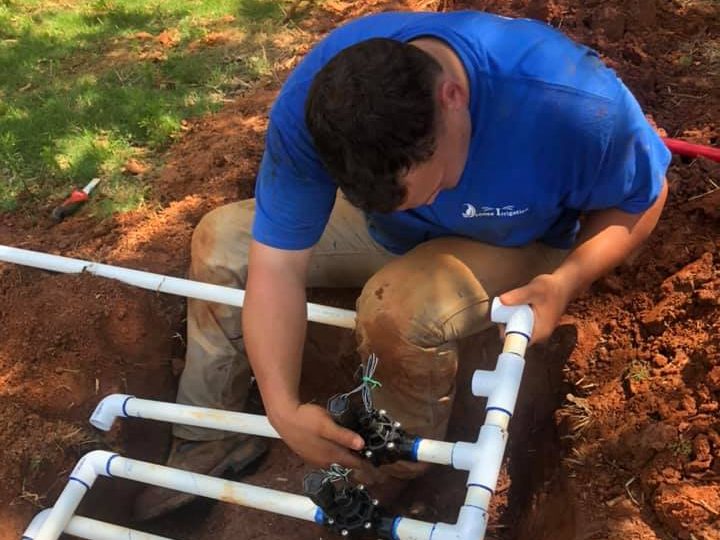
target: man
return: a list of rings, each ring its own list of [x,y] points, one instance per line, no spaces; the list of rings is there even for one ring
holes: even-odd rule
[[[543,24],[528,20],[513,20],[477,12],[385,13],[362,18],[334,31],[311,52],[287,80],[272,110],[254,200],[234,203],[211,212],[200,222],[192,241],[191,278],[248,290],[243,312],[230,306],[189,301],[187,362],[178,393],[179,403],[235,410],[244,408],[252,365],[270,421],[290,447],[312,465],[336,463],[365,471],[372,479],[411,478],[423,470],[418,464],[397,463],[378,474],[357,457],[364,442],[357,434],[335,425],[322,407],[301,403],[297,394],[306,324],[305,286],[365,286],[357,304],[357,330],[361,357],[373,352],[381,358],[376,376],[383,384],[374,394],[376,405],[388,410],[411,433],[443,439],[454,395],[458,339],[489,327],[488,301],[498,294],[506,304],[531,303],[536,316],[534,343],[548,338],[570,300],[635,250],[656,225],[666,197],[665,173],[670,154],[645,119],[634,97],[594,53]],[[264,450],[259,440],[177,425],[169,465],[211,474],[253,462]],[[154,489],[141,496],[139,517],[152,517],[187,502],[189,496]]]

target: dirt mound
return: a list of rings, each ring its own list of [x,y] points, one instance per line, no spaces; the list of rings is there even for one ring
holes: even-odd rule
[[[3,300],[0,310],[0,325],[3,329],[0,339],[0,405],[3,411],[0,426],[0,523],[16,525],[14,532],[4,527],[0,538],[15,538],[30,519],[33,508],[49,505],[65,483],[67,473],[83,453],[98,447],[122,447],[125,433],[117,429],[104,441],[88,424],[87,419],[100,398],[107,394],[117,392],[172,398],[172,381],[168,367],[172,350],[170,321],[177,317],[176,308],[169,308],[163,300],[148,292],[89,276],[58,276],[32,270],[5,267],[0,276],[0,295]],[[163,443],[155,437],[155,443],[161,447]]]
[[[612,538],[629,529],[623,523],[631,516],[655,529],[659,537],[663,527],[679,538],[716,538],[720,527],[717,501],[720,494],[720,419],[718,412],[720,397],[720,271],[718,267],[720,225],[702,213],[695,216],[696,231],[704,230],[715,240],[702,243],[703,252],[698,259],[692,251],[697,248],[689,237],[687,243],[675,244],[675,262],[692,261],[660,282],[657,278],[658,260],[650,254],[662,237],[669,238],[671,229],[680,225],[680,220],[665,219],[655,240],[640,254],[635,264],[626,267],[600,284],[594,294],[575,303],[571,311],[575,324],[583,330],[567,365],[567,379],[574,387],[556,416],[567,456],[561,468],[578,493],[579,513],[584,514],[583,525],[593,532],[587,538]],[[679,246],[689,248],[681,255],[676,254]]]

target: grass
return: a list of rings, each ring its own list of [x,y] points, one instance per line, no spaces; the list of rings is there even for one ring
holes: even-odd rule
[[[641,382],[649,379],[650,375],[649,365],[645,362],[641,361],[633,361],[629,366],[626,374],[626,378],[634,382]]]
[[[226,97],[271,74],[275,59],[289,51],[274,45],[274,37],[288,29],[284,14],[289,2],[275,0],[0,0],[0,211],[10,211],[22,205],[22,201],[62,197],[74,186],[81,186],[95,176],[102,176],[103,204],[94,204],[95,211],[105,214],[137,207],[147,198],[148,182],[123,175],[123,165],[132,156],[157,164],[164,149],[181,131],[183,120],[218,109]]]
[[[693,450],[692,441],[688,440],[681,436],[677,440],[670,445],[670,449],[674,455],[680,457],[684,458],[688,458],[692,454]]]
[[[583,434],[593,422],[593,412],[589,402],[587,399],[575,396],[567,393],[566,398],[567,402],[564,406],[564,411],[567,415],[570,421],[570,430],[571,434],[565,437],[573,440],[580,438]]]

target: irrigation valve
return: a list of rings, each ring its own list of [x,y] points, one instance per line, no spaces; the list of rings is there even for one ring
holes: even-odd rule
[[[372,377],[379,359],[371,354],[362,371],[360,384],[350,392],[333,396],[327,403],[327,410],[336,423],[359,434],[366,444],[359,453],[375,466],[403,459],[414,460],[413,449],[416,438],[408,435],[401,429],[401,424],[391,419],[385,410],[374,409],[371,390],[381,384]],[[354,536],[391,539],[393,535],[393,518],[384,514],[378,505],[378,501],[372,498],[362,485],[351,485],[348,479],[349,470],[334,464],[330,469],[311,472],[304,479],[304,493],[324,511],[324,524],[343,537]]]
[[[391,531],[392,525],[392,518],[384,516],[378,505],[378,501],[372,498],[362,485],[351,485],[347,478],[350,471],[334,464],[329,470],[314,471],[306,475],[303,482],[304,492],[310,499],[322,509],[324,514],[324,524],[342,537],[358,537],[369,536],[376,537],[384,531]]]
[[[372,390],[383,385],[372,377],[379,361],[377,355],[371,354],[368,358],[359,375],[360,383],[356,388],[349,392],[331,397],[327,404],[327,410],[336,423],[359,434],[366,444],[360,452],[366,459],[376,466],[401,460],[414,460],[413,449],[416,438],[407,434],[401,428],[401,424],[389,417],[385,410],[374,408],[372,398]]]
[[[338,424],[356,432],[365,440],[365,446],[359,453],[376,466],[397,461],[402,459],[412,460],[412,449],[415,438],[407,435],[401,428],[401,424],[391,419],[385,410],[372,409],[368,411],[353,403],[351,396],[344,394],[338,394],[329,399],[327,406],[328,412]]]

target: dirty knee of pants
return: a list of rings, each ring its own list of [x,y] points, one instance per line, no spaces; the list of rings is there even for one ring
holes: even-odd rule
[[[188,303],[188,321],[186,363],[179,383],[177,399],[179,403],[204,407],[237,411],[243,409],[246,401],[250,379],[250,368],[243,346],[241,333],[241,308],[230,305],[190,299]],[[247,274],[247,257],[253,213],[254,201],[243,201],[222,206],[206,214],[195,229],[192,240],[192,255],[189,277],[195,280],[228,287],[241,288],[245,286]],[[213,440],[229,436],[231,433],[184,425],[176,425],[173,430],[176,436],[192,440]]]
[[[451,254],[431,249],[418,248],[387,265],[369,280],[357,302],[357,333],[360,354],[364,358],[371,353],[378,354],[379,362],[375,376],[382,386],[373,391],[374,407],[385,409],[392,418],[400,421],[407,433],[434,439],[444,439],[454,397],[458,358],[457,340],[489,325],[487,313],[488,295],[468,267]],[[382,468],[393,476],[407,478],[419,475],[427,468],[424,464],[402,462]]]

